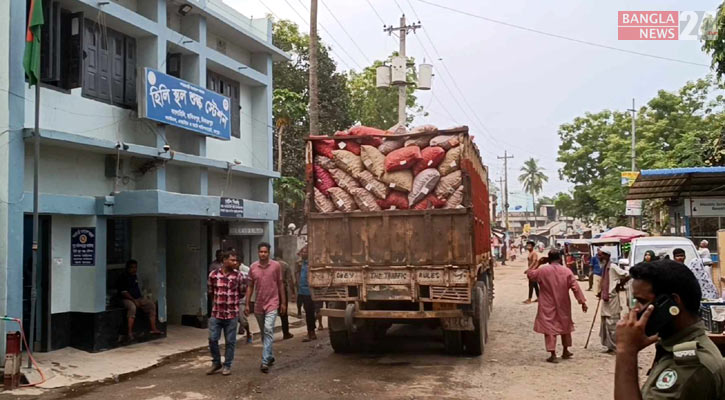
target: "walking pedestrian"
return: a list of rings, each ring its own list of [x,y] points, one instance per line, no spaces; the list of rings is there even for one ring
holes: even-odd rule
[[[315,312],[315,305],[312,299],[308,281],[309,272],[308,267],[308,249],[305,245],[298,253],[299,258],[300,258],[296,266],[296,279],[298,283],[298,298],[300,299],[298,305],[304,305],[306,325],[308,334],[306,338],[303,339],[303,342],[307,342],[318,339],[315,332],[316,325]]]
[[[560,264],[560,253],[558,249],[551,249],[548,254],[548,264],[531,269],[527,271],[527,277],[538,282],[541,287],[541,295],[539,299],[537,315],[534,326],[534,332],[545,334],[545,346],[550,355],[546,362],[557,363],[556,348],[556,336],[561,336],[562,346],[563,346],[562,359],[569,359],[574,355],[567,349],[572,346],[571,334],[574,330],[574,325],[571,315],[571,302],[569,294],[569,289],[573,292],[577,301],[581,305],[582,311],[586,313],[588,309],[584,295],[580,288],[576,279],[569,269]]]
[[[242,293],[243,295],[240,299],[239,325],[239,329],[238,331],[239,335],[245,334],[246,338],[246,343],[250,345],[253,341],[252,335],[248,319],[244,312],[243,312],[245,304],[246,290],[249,274],[249,267],[242,262],[243,258],[243,254],[238,254],[237,269],[242,276],[243,284],[243,289]]]
[[[537,267],[538,265],[539,257],[535,249],[535,243],[532,241],[527,241],[526,246],[529,253],[527,258],[528,264],[528,269],[523,273],[528,273],[528,271]],[[528,279],[528,298],[524,302],[524,304],[531,304],[533,292],[535,291],[537,298],[535,301],[538,301],[540,288],[538,283],[534,280]]]
[[[274,260],[278,262],[281,267],[283,284],[286,292],[285,301],[285,308],[287,308],[289,298],[296,298],[293,275],[291,268],[287,262],[283,260],[284,253],[281,247],[277,247],[275,250],[275,255]],[[289,331],[289,320],[288,313],[280,314],[281,323],[283,334],[283,340],[290,339],[295,336]]]
[[[608,250],[604,249],[600,251],[600,261],[602,270],[601,297],[602,302],[600,315],[601,317],[600,332],[601,344],[606,348],[605,353],[613,354],[616,350],[616,327],[621,317],[622,307],[618,287],[622,280],[628,278],[628,272],[610,261],[611,255]]]
[[[240,300],[244,292],[243,277],[237,269],[237,253],[229,251],[222,254],[222,266],[209,274],[207,283],[208,291],[213,300],[212,312],[209,321],[209,346],[212,358],[212,368],[206,372],[208,376],[222,369],[222,375],[230,375],[235,350]],[[222,364],[218,342],[223,332],[225,339],[225,354],[224,363]]]
[[[694,257],[687,266],[694,275],[700,285],[702,298],[710,300],[720,298],[717,290],[713,282],[711,273],[708,271],[700,257]],[[684,250],[680,248],[675,248],[673,251],[674,260],[680,263],[685,264],[686,254]]]
[[[281,267],[278,262],[270,259],[270,243],[263,242],[258,245],[258,252],[259,260],[253,263],[250,270],[245,312],[248,316],[253,311],[262,331],[263,343],[262,360],[260,370],[264,373],[268,373],[270,366],[274,364],[275,360],[273,349],[274,333],[274,325],[278,312],[283,315],[287,312],[285,289],[283,284]],[[254,310],[251,309],[251,296],[256,291]]]

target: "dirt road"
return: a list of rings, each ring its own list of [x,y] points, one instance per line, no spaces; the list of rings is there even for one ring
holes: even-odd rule
[[[142,399],[162,400],[247,399],[488,399],[612,399],[614,357],[600,352],[597,322],[588,351],[583,348],[596,303],[593,292],[585,292],[591,309],[587,315],[575,306],[573,313],[577,329],[574,335],[574,359],[554,365],[546,363],[543,336],[532,331],[537,304],[523,305],[528,285],[523,274],[523,260],[496,268],[494,312],[490,326],[490,339],[483,357],[477,358],[450,357],[444,354],[440,334],[432,330],[393,327],[381,354],[339,355],[332,353],[325,330],[316,343],[302,343],[300,337],[275,343],[277,364],[267,376],[258,371],[261,348],[258,342],[251,346],[239,343],[232,377],[204,376],[210,360],[207,350],[200,350],[119,383],[71,391],[49,392],[39,398],[46,399],[72,398],[113,400]],[[651,361],[651,351],[639,364],[645,365]],[[582,289],[586,289],[587,283],[581,281]]]

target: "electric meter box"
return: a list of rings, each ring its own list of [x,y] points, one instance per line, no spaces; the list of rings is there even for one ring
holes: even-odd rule
[[[417,89],[424,90],[431,90],[432,74],[432,64],[421,64],[419,67]]]
[[[376,88],[386,88],[390,86],[391,74],[390,67],[385,65],[377,67],[376,72]]]
[[[392,84],[399,85],[406,84],[406,58],[402,56],[395,56],[392,60]]]

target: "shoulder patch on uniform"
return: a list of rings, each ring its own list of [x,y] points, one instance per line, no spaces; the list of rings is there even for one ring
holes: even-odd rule
[[[667,369],[661,373],[658,377],[656,381],[656,387],[661,390],[665,390],[670,388],[674,386],[677,380],[678,376],[676,371],[671,369]]]
[[[697,361],[698,359],[697,355],[698,341],[690,341],[675,345],[673,348],[673,356],[675,360],[678,364],[685,362]]]

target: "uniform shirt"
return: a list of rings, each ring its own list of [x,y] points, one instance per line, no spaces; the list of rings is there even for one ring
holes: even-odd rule
[[[239,303],[243,295],[244,287],[244,279],[242,275],[239,271],[232,270],[226,275],[221,268],[213,271],[209,274],[207,285],[212,295],[213,306],[211,316],[218,319],[234,319],[238,318],[239,312]]]
[[[253,282],[256,293],[254,314],[264,314],[278,309],[280,304],[279,293],[279,289],[282,284],[282,275],[281,266],[277,261],[269,260],[269,264],[262,266],[258,261],[252,264],[249,275],[249,279]]]
[[[725,394],[725,362],[717,347],[707,336],[703,323],[698,322],[669,338],[660,341],[656,346],[655,361],[647,379],[642,388],[642,400],[674,399],[686,400],[721,400]]]

